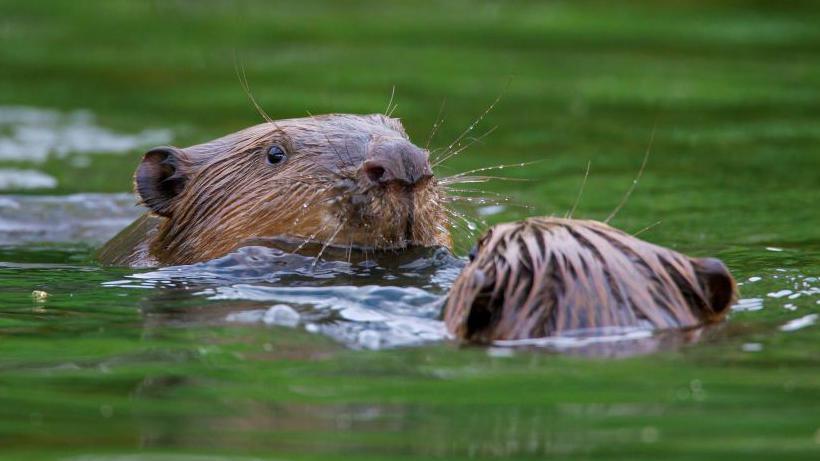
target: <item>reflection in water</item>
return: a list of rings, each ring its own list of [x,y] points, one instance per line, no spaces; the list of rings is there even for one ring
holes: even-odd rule
[[[18,245],[33,243],[81,242],[99,244],[107,240],[145,211],[136,206],[136,197],[131,194],[75,194],[66,196],[0,196],[0,245]]]
[[[683,345],[695,342],[701,339],[705,331],[712,333],[718,331],[720,327],[711,326],[707,327],[691,329],[680,331],[676,330],[656,331],[650,329],[613,327],[589,329],[582,329],[566,332],[559,336],[518,340],[495,341],[494,346],[513,347],[538,347],[573,355],[597,357],[607,357],[614,358],[648,354],[662,350],[673,350]]]
[[[106,287],[123,289],[136,288],[145,290],[146,295],[141,302],[146,324],[216,322],[238,325],[262,325],[293,327],[330,336],[351,347],[372,349],[423,344],[449,338],[439,318],[444,297],[465,262],[444,249],[413,249],[401,252],[349,253],[342,249],[328,248],[318,263],[313,257],[321,248],[317,245],[306,245],[297,255],[287,251],[294,243],[281,240],[261,240],[221,258],[197,264],[159,268],[103,283]],[[0,196],[0,245],[17,245],[32,242],[103,242],[142,213],[131,194],[78,194],[67,196]],[[702,336],[699,330],[683,332],[655,332],[646,330],[610,331],[577,331],[559,337],[497,342],[495,347],[536,347],[584,355],[624,356],[677,347],[697,340]],[[748,277],[740,283],[743,292],[750,294],[733,306],[733,315],[769,309],[798,310],[798,304],[817,304],[820,293],[819,279],[783,269],[776,269]],[[800,316],[781,327],[782,332],[813,326],[817,316],[801,312]],[[98,268],[76,266],[59,266],[64,269],[93,270]],[[4,264],[6,268],[26,269],[35,267]]]
[[[185,266],[173,266],[131,275],[127,279],[104,283],[109,287],[132,288],[166,288],[142,302],[143,313],[174,312],[173,321],[194,322],[212,317],[217,311],[219,318],[232,324],[253,324],[294,327],[329,336],[353,348],[376,349],[416,345],[449,339],[449,335],[439,318],[447,291],[465,263],[444,249],[413,249],[399,253],[391,252],[371,254],[366,260],[359,255],[347,260],[322,260],[317,263],[313,257],[288,253],[277,248],[251,246],[242,248],[222,258]],[[618,357],[650,353],[662,349],[672,349],[700,339],[701,330],[655,332],[646,329],[570,331],[561,336],[519,341],[497,341],[494,346],[505,348],[538,347],[576,355]],[[202,298],[210,303],[210,309],[186,309],[180,306]],[[346,256],[340,249],[324,252],[333,257],[333,251],[340,251],[339,257]]]
[[[738,301],[733,307],[732,305],[732,311],[738,312],[745,311],[756,311],[764,309],[763,298],[743,298]]]
[[[340,403],[310,404],[291,402],[279,403],[235,400],[228,411],[224,411],[223,403],[215,403],[214,408],[189,418],[179,415],[156,424],[157,419],[144,415],[155,424],[142,427],[140,444],[144,447],[241,447],[255,451],[297,451],[301,452],[363,455],[376,448],[366,442],[368,434],[383,437],[400,436],[420,442],[406,445],[408,452],[421,456],[490,457],[564,455],[581,455],[595,452],[613,445],[654,444],[665,435],[650,421],[667,415],[666,405],[647,403],[565,403],[546,405],[468,405],[380,403]],[[161,377],[146,380],[134,393],[136,399],[154,399],[190,385],[181,378]],[[708,391],[698,379],[682,386],[678,400],[699,402]],[[607,423],[615,419],[621,422],[617,430]]]
[[[790,321],[782,325],[780,328],[781,331],[793,331],[808,327],[813,325],[817,322],[819,315],[814,313]]]
[[[97,125],[94,115],[90,111],[80,110],[64,113],[55,110],[20,106],[0,106],[0,161],[26,162],[39,164],[44,162],[51,156],[62,158],[70,157],[70,162],[76,166],[85,166],[89,163],[88,154],[117,154],[153,145],[168,143],[171,139],[171,131],[166,129],[145,130],[135,134],[120,133]],[[0,190],[49,189],[56,187],[58,182],[54,177],[33,169],[0,168]]]
[[[26,169],[6,168],[0,169],[0,190],[42,189],[50,189],[57,186],[57,180],[53,177],[39,171]]]
[[[94,114],[86,110],[78,110],[67,113],[60,112],[55,110],[20,106],[0,106],[0,160],[11,161],[43,162],[51,155],[63,158],[71,154],[100,153],[120,153],[147,146],[168,143],[171,139],[171,131],[166,129],[158,129],[144,130],[135,134],[120,133],[100,126],[96,123]]]
[[[611,458],[614,451],[624,459],[668,442],[680,427],[707,422],[705,433],[718,434],[733,430],[740,419],[765,428],[776,425],[805,438],[807,422],[794,418],[810,399],[811,361],[786,373],[755,374],[760,392],[749,392],[747,364],[781,366],[768,358],[777,353],[798,364],[802,347],[783,350],[776,337],[780,334],[800,335],[817,326],[818,279],[795,272],[762,271],[744,281],[744,299],[733,309],[731,321],[715,328],[678,333],[640,330],[577,332],[562,337],[499,343],[489,348],[424,347],[368,354],[344,351],[310,332],[327,336],[353,348],[374,349],[439,342],[447,337],[437,316],[443,298],[465,262],[438,248],[348,258],[330,249],[322,262],[263,244],[242,248],[223,258],[199,264],[140,271],[99,267],[82,259],[40,257],[32,241],[53,241],[63,251],[76,241],[102,242],[140,212],[130,195],[83,195],[63,197],[0,197],[0,241],[4,242],[3,288],[25,296],[5,311],[4,341],[16,347],[0,366],[5,386],[0,386],[0,397],[5,413],[4,449],[23,446],[35,433],[42,445],[90,451],[62,458],[81,460],[156,460],[205,461],[244,458],[197,455],[222,449],[271,454],[296,452],[321,457],[517,457]],[[722,374],[726,347],[699,347],[710,359],[668,362],[666,357],[618,362],[575,361],[530,350],[547,349],[573,355],[618,357],[674,349],[697,339],[705,343],[729,338],[740,375]],[[783,413],[748,411],[762,401],[765,409],[792,402]],[[86,447],[125,447],[125,454],[105,455]],[[32,290],[42,288],[50,294],[41,302],[31,298]],[[756,315],[778,320],[754,328]]]
[[[357,261],[322,260],[314,265],[314,257],[291,254],[275,248],[252,246],[242,248],[225,257],[193,265],[169,267],[132,275],[128,279],[106,283],[106,286],[125,287],[183,289],[190,295],[217,304],[251,303],[257,309],[233,310],[223,318],[233,324],[301,324],[307,331],[325,334],[351,346],[374,349],[418,344],[441,340],[447,337],[443,324],[438,318],[446,291],[464,263],[444,249],[413,249],[399,253],[389,252],[369,255],[368,259]],[[162,310],[164,306],[153,306],[150,296],[145,309],[151,311]]]

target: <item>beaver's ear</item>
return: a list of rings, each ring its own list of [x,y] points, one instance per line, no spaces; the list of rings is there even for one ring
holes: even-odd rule
[[[145,154],[135,174],[135,187],[143,203],[155,213],[161,216],[170,217],[177,197],[183,190],[187,181],[187,163],[185,153],[180,148],[162,146],[151,149]]]
[[[722,317],[728,310],[731,305],[736,299],[736,285],[734,279],[725,265],[720,260],[713,258],[693,259],[694,265],[698,279],[703,289],[709,303],[714,316],[718,318]]]

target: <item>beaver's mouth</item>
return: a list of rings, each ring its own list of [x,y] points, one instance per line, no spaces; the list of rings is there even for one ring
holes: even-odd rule
[[[334,192],[335,199],[327,203],[322,224],[325,228],[317,237],[330,245],[338,245],[371,249],[398,249],[410,246],[431,246],[432,244],[420,237],[428,234],[423,227],[439,219],[428,215],[430,210],[422,202],[434,192],[434,183],[429,179],[424,179],[412,184],[397,181],[376,185],[351,181],[339,184]]]
[[[348,180],[338,184],[322,199],[315,202],[321,204],[321,213],[304,213],[313,217],[309,221],[303,220],[284,233],[303,240],[306,244],[319,243],[329,248],[336,247],[366,250],[394,250],[414,247],[450,246],[449,233],[446,229],[446,215],[441,204],[441,193],[433,177],[413,184],[409,184],[396,181],[375,186],[370,184]]]
[[[379,187],[372,187],[362,193],[352,195],[349,203],[348,210],[340,219],[345,220],[350,231],[359,235],[358,242],[364,246],[376,248],[402,248],[416,244],[414,236],[418,233],[415,228],[419,220],[416,216],[417,210],[417,202],[420,197],[420,191],[428,185],[416,183],[412,185],[396,182]]]

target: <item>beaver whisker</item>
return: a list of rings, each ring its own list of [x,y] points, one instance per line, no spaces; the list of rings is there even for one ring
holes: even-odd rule
[[[294,224],[297,224],[305,215],[311,208],[319,204],[326,203],[332,203],[338,199],[335,197],[327,197],[324,195],[327,189],[323,190],[317,191],[311,202],[302,204],[301,209],[299,213],[294,219]]]
[[[275,125],[275,123],[271,117],[267,114],[257,102],[251,91],[247,78],[244,65],[238,62],[237,56],[234,49],[234,64],[238,79],[247,97],[261,117],[268,122]],[[239,73],[241,67],[241,77]]]
[[[446,221],[447,225],[451,226],[453,229],[463,231],[468,237],[472,237],[474,231],[469,227],[472,225],[468,225],[463,222],[456,220],[457,216],[447,216]]]
[[[456,188],[457,184],[450,186],[441,186],[446,191],[451,192],[468,193],[483,194],[487,194],[508,199],[512,197],[498,192],[480,189],[472,189]]]
[[[451,196],[449,193],[480,194],[476,198],[490,198],[489,196],[495,197],[505,202],[515,204],[513,196],[493,191],[478,189],[466,189],[459,187],[459,184],[455,184],[448,186],[442,186],[442,189],[448,193],[443,197],[445,199]],[[531,205],[516,204],[523,207],[531,207]],[[470,198],[474,196],[466,196]]]
[[[656,222],[647,226],[636,232],[632,234],[633,237],[641,234],[649,230],[650,230],[663,222],[663,220],[660,220]]]
[[[389,117],[392,112],[391,107],[392,106],[395,94],[396,86],[394,85],[393,84],[387,106],[384,112],[384,115]]]
[[[316,236],[320,233],[327,229],[331,225],[328,223],[318,228],[313,234],[312,234],[305,238],[305,240],[294,249],[292,253],[298,253],[302,249],[309,243],[315,240]]]
[[[498,126],[493,126],[478,137],[473,137],[469,138],[469,143],[457,146],[456,150],[446,150],[441,159],[437,158],[431,166],[433,168],[460,154],[468,149],[488,136],[496,130]]]
[[[381,114],[360,115],[338,114],[273,121],[265,122],[208,142],[187,147],[159,146],[145,153],[135,174],[135,189],[149,210],[134,229],[127,229],[113,239],[102,252],[108,264],[185,264],[223,256],[250,239],[282,236],[295,237],[300,252],[310,240],[346,243],[350,238],[350,247],[400,248],[411,245],[451,247],[452,241],[447,222],[444,188],[431,176],[428,153],[411,142],[400,121]],[[247,75],[237,62],[238,78],[249,99],[256,102],[247,82]],[[381,165],[389,175],[374,176]],[[397,109],[394,101],[389,104],[388,114]],[[450,221],[460,223],[457,217],[449,217]]]
[[[653,126],[653,127],[644,157],[640,168],[630,187],[625,194],[621,201],[605,220],[603,222],[608,224],[617,214],[623,207],[635,189],[645,169],[651,152],[655,137],[657,125],[657,120]]]
[[[500,101],[504,94],[504,91],[507,91],[505,86],[505,90],[500,93],[496,98],[473,123],[472,123],[452,142],[446,147],[448,152],[454,148],[452,147],[457,147],[464,138],[468,134],[489,114]],[[442,162],[436,161],[433,166]]]
[[[449,177],[439,179],[439,184],[446,186],[468,183],[485,183],[493,180],[526,182],[531,180],[524,178],[515,178],[499,176],[492,176],[481,175],[477,176]]]
[[[532,161],[512,164],[502,164],[470,170],[442,178],[440,180],[448,180],[457,178],[475,173],[494,170],[499,170],[507,168],[519,168],[543,162],[544,159]]]
[[[440,107],[435,121],[432,127],[431,132],[428,137],[427,141],[425,145],[425,150],[429,150],[430,145],[433,139],[437,133],[440,126],[444,123],[443,114],[444,109],[447,98],[443,99]]]
[[[591,161],[588,161],[585,174],[579,189],[578,193],[571,209],[566,213],[564,217],[568,219],[571,219],[575,212],[580,202],[589,174],[591,165]]]
[[[311,267],[312,270],[317,265],[326,249],[332,244],[336,237],[343,227],[347,224],[347,220],[345,220],[340,222],[328,241],[326,241],[317,255]]]
[[[447,195],[449,196],[442,202],[448,204],[459,202],[468,203],[472,205],[491,206],[509,206],[529,210],[534,210],[533,206],[525,204],[508,201],[509,199],[501,201],[495,201],[485,197],[461,196]]]
[[[477,217],[478,224],[471,221],[463,214],[451,208],[445,208],[445,212],[451,216],[460,220],[465,224],[472,235],[479,230],[478,227],[481,226],[485,226],[486,222],[481,218]],[[455,224],[452,221],[451,224]]]

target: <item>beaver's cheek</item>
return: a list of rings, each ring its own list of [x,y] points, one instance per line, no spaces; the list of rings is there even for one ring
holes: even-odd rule
[[[362,194],[353,194],[350,198],[350,203],[355,207],[362,207],[366,205],[368,201],[368,199],[366,195]]]

